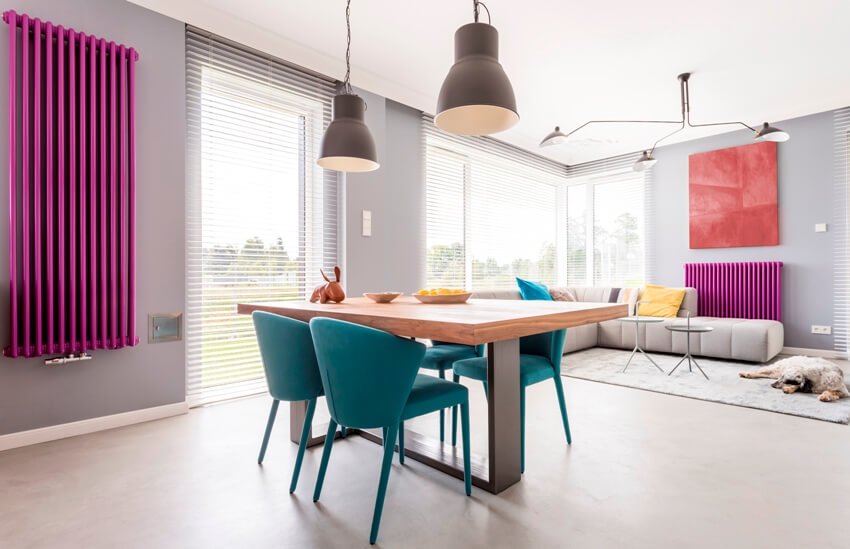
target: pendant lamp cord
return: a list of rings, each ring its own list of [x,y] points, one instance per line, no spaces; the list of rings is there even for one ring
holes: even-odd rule
[[[344,79],[342,92],[345,94],[353,94],[352,88],[350,82],[350,54],[351,36],[350,13],[350,8],[351,0],[347,0],[346,13],[347,39],[346,55],[345,59],[346,63],[346,71]]]
[[[485,11],[487,12],[488,20],[488,24],[492,24],[489,9],[484,3],[477,0],[473,0],[473,6],[474,20],[476,23],[479,22],[479,5],[484,7]]]

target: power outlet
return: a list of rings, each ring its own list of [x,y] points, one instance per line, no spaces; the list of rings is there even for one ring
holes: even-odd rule
[[[831,326],[812,325],[811,330],[812,334],[827,335],[831,335]]]

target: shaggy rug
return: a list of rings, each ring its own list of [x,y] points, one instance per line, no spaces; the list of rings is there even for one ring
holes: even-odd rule
[[[582,379],[641,389],[667,394],[775,412],[842,424],[850,424],[850,398],[825,403],[817,400],[817,395],[799,393],[788,395],[770,386],[772,379],[742,379],[737,372],[755,369],[760,366],[749,363],[703,358],[696,359],[711,380],[706,380],[696,368],[689,373],[686,361],[670,376],[666,375],[676,364],[682,356],[651,353],[652,357],[665,373],[661,373],[644,357],[639,354],[634,357],[626,373],[622,373],[631,351],[600,348],[593,348],[564,356],[562,362],[562,375]],[[845,383],[850,380],[845,367]]]

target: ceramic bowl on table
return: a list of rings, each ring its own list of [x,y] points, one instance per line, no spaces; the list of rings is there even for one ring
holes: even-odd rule
[[[467,292],[465,293],[443,294],[434,295],[428,294],[413,294],[416,299],[423,303],[430,304],[440,304],[461,303],[465,303],[470,298],[471,293]]]
[[[375,292],[373,293],[364,293],[363,295],[368,298],[378,303],[389,303],[401,295],[402,295],[402,292]]]

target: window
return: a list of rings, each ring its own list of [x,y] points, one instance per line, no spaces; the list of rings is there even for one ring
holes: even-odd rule
[[[429,116],[422,119],[425,139],[426,225],[426,283],[428,287],[464,287],[473,291],[483,289],[515,288],[515,277],[541,281],[548,285],[587,286],[638,286],[645,281],[647,213],[652,204],[649,193],[649,174],[632,171],[633,154],[570,167],[561,166],[488,138],[469,138],[447,135],[435,128]]]
[[[199,31],[187,30],[187,102],[189,146],[187,200],[187,395],[193,405],[265,390],[262,366],[250,316],[236,314],[236,303],[303,299],[318,281],[318,268],[336,263],[336,176],[325,174],[315,163],[323,128],[328,121],[332,84]]]
[[[833,241],[834,250],[833,255],[833,346],[836,351],[847,353],[850,348],[848,341],[850,334],[850,106],[833,112],[834,142],[834,175],[833,200],[834,207],[833,224],[829,230],[834,234]]]
[[[563,241],[565,230],[558,230],[565,221],[559,190],[564,168],[490,139],[448,136],[434,127],[430,117],[424,117],[423,124],[425,135],[426,221],[426,284],[430,287],[464,287],[471,290],[516,287],[515,277],[537,280],[553,286],[558,283],[558,245]]]
[[[572,286],[588,285],[589,280],[595,286],[640,286],[645,281],[646,210],[645,192],[647,184],[645,172],[634,172],[631,167],[632,156],[625,156],[572,167],[568,170],[567,209],[567,285]],[[588,257],[587,250],[592,250],[592,261]]]

